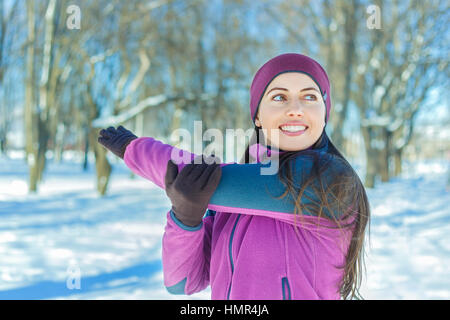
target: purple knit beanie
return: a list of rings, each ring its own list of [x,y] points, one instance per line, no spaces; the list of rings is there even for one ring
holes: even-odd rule
[[[320,90],[326,106],[326,114],[325,123],[328,122],[331,105],[330,88],[329,80],[325,70],[323,68],[318,62],[304,55],[295,53],[287,53],[276,56],[264,64],[256,73],[253,79],[250,90],[250,110],[253,123],[255,123],[255,117],[256,117],[260,102],[266,89],[275,77],[282,73],[289,72],[300,72],[308,75],[316,83]]]

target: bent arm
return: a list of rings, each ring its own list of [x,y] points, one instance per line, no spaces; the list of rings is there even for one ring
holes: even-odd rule
[[[164,283],[168,291],[173,294],[185,294],[189,295],[202,290],[206,288],[209,284],[211,249],[211,234],[214,217],[215,212],[208,211],[207,215],[199,226],[193,227],[186,226],[174,216],[173,212],[169,211],[167,215],[167,222],[163,236],[162,251],[162,259],[164,279]]]

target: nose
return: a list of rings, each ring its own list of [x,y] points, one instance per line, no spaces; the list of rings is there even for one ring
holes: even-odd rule
[[[303,106],[301,102],[297,100],[293,100],[289,105],[286,111],[286,114],[291,117],[299,116],[303,116],[304,114]]]

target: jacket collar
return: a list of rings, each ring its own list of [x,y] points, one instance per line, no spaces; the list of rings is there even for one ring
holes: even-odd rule
[[[274,154],[282,154],[289,151],[276,148],[269,145],[267,146],[261,143],[256,143],[251,145],[249,149],[249,154],[259,163],[270,157]],[[328,151],[328,137],[324,130],[321,134],[325,136],[320,145],[316,146],[317,151]],[[300,151],[312,150],[312,146],[308,148]]]
[[[252,145],[251,145],[249,149],[249,154],[255,159],[258,164],[268,157],[270,157],[275,154],[281,154],[287,152],[285,151],[274,147],[268,146],[266,146],[260,143],[256,143]]]

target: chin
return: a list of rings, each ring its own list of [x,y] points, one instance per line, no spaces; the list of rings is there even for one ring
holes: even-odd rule
[[[300,151],[305,149],[309,147],[300,147],[296,146],[298,147],[291,147],[281,148],[282,150],[287,151]]]
[[[282,145],[276,147],[284,151],[298,151],[308,148],[303,146],[288,144],[290,145]]]
[[[305,145],[306,144],[299,142],[300,143],[291,142],[287,143],[281,143],[279,149],[286,151],[300,151],[308,148],[313,144],[309,144]]]

